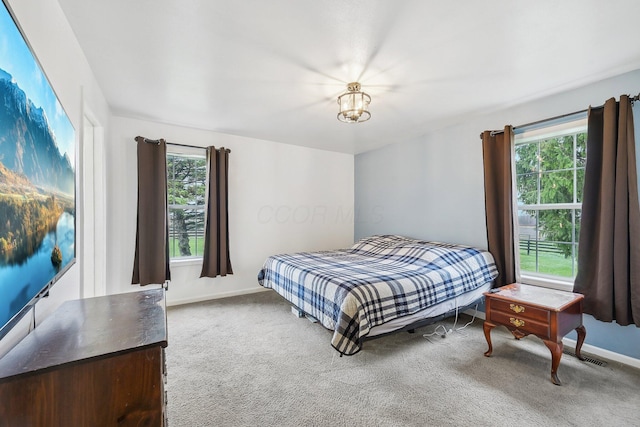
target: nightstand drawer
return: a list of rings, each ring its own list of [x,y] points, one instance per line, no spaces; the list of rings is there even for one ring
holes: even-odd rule
[[[513,317],[517,317],[524,320],[532,320],[538,322],[545,323],[549,323],[549,311],[516,302],[503,301],[496,298],[491,301],[491,310],[503,312]]]
[[[500,311],[493,311],[493,308],[490,314],[490,321],[499,324],[505,325],[510,328],[515,328],[522,332],[529,333],[542,337],[549,337],[550,333],[549,324],[538,322],[514,313],[507,313]]]

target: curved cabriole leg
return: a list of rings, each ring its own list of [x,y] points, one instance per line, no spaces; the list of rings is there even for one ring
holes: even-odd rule
[[[563,343],[561,342],[558,343],[553,341],[544,340],[545,345],[551,350],[552,360],[551,377],[553,384],[557,385],[561,385],[561,382],[558,377],[557,373],[563,349]]]
[[[486,321],[485,321],[483,325],[484,334],[487,342],[488,344],[488,349],[484,354],[484,356],[489,357],[492,353],[492,344],[490,334],[491,329],[496,326]]]
[[[585,359],[581,354],[581,348],[584,342],[586,335],[586,331],[585,327],[582,325],[577,328],[576,327],[577,337],[577,342],[575,350],[576,357],[580,360],[585,360]]]

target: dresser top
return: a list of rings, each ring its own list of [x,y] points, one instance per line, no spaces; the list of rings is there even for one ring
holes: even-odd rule
[[[0,360],[0,380],[19,375],[93,358],[108,356],[154,346],[167,347],[166,307],[163,288],[69,301],[64,303],[3,357]]]
[[[501,287],[498,292],[485,294],[493,298],[497,298],[515,302],[521,302],[540,306],[557,311],[577,300],[583,299],[583,295],[575,293],[545,288],[537,286],[516,283]]]

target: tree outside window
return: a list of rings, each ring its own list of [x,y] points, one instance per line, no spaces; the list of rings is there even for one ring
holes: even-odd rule
[[[167,154],[168,189],[169,227],[170,258],[189,257],[202,257],[204,246],[204,220],[206,181],[206,159],[202,156],[175,154]]]
[[[520,266],[521,272],[568,278],[575,278],[584,174],[586,162],[586,129],[583,125],[581,129],[573,129],[537,138],[533,137],[516,138],[515,155],[517,200],[518,204],[518,240],[520,251]]]

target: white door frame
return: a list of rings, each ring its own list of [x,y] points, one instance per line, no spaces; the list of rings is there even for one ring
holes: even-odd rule
[[[81,174],[80,196],[82,211],[80,224],[82,239],[79,246],[81,271],[81,294],[83,298],[106,295],[106,205],[104,129],[84,104],[83,106],[81,140],[81,157],[82,161]]]

